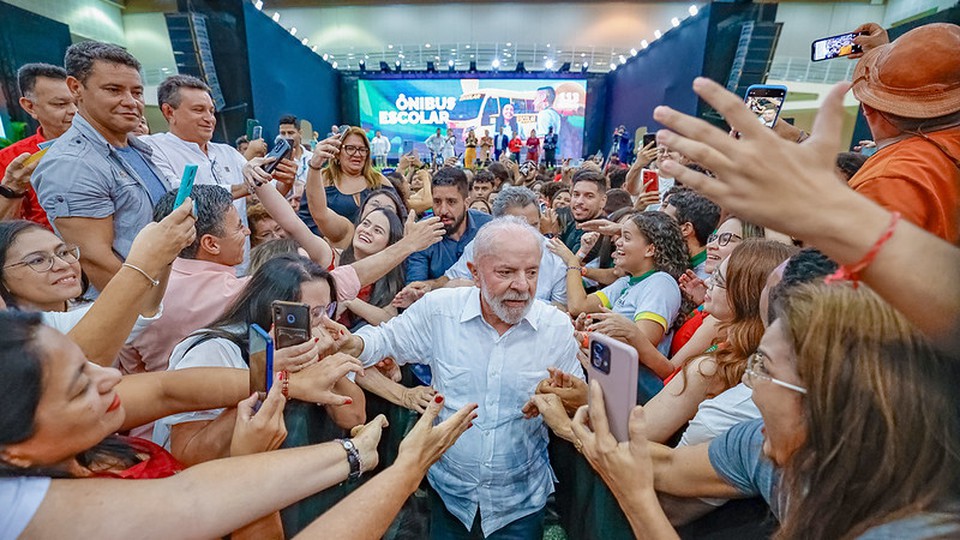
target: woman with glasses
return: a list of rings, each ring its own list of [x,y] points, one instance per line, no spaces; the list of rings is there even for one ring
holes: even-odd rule
[[[337,229],[336,216],[342,216],[349,223],[354,223],[358,216],[362,200],[373,190],[384,189],[393,190],[392,186],[381,173],[374,169],[370,153],[370,144],[364,131],[359,127],[351,126],[346,132],[321,141],[308,162],[306,200],[309,212],[320,231],[326,236]]]
[[[108,366],[113,364],[121,347],[138,336],[147,326],[159,317],[170,265],[182,249],[190,244],[195,236],[194,221],[189,210],[193,203],[188,203],[159,222],[150,224],[136,236],[126,260],[95,303],[81,299],[87,283],[81,269],[79,247],[67,244],[47,229],[28,221],[22,220],[0,222],[0,297],[8,309],[42,312],[44,323],[70,336],[81,348],[90,360],[100,365]]]
[[[743,375],[763,419],[741,423],[710,443],[674,449],[648,442],[646,437],[647,411],[638,407],[631,416],[631,441],[617,445],[608,431],[599,386],[591,387],[592,407],[579,409],[572,427],[584,454],[616,495],[638,537],[676,538],[657,501],[657,492],[684,497],[763,497],[781,524],[776,538],[955,538],[960,536],[960,417],[957,413],[956,382],[960,377],[960,364],[935,349],[903,316],[866,287],[821,284],[792,287],[773,304],[774,318]]]

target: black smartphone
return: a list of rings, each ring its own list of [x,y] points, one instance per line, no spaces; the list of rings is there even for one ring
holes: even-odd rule
[[[654,143],[655,148],[656,146],[656,132],[652,133],[645,133],[642,138],[642,144],[641,148],[647,147],[650,143]]]
[[[276,340],[276,348],[279,349],[303,343],[310,339],[311,333],[310,308],[307,304],[281,301],[275,301],[271,303],[274,325],[274,332]]]
[[[780,85],[751,85],[747,90],[745,98],[745,102],[752,112],[757,115],[758,121],[769,127],[773,127],[780,114],[787,91],[787,87]]]
[[[811,43],[811,60],[815,62],[846,56],[853,54],[862,52],[862,48],[858,45],[854,43],[854,39],[861,34],[855,32],[823,38],[816,40]]]
[[[273,149],[264,157],[269,158],[273,157],[277,159],[263,165],[262,169],[269,174],[273,173],[280,161],[289,157],[292,151],[292,147],[288,140],[280,138],[277,141]]]

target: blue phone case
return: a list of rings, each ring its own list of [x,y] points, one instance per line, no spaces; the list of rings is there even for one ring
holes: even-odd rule
[[[273,368],[274,356],[274,348],[273,341],[269,333],[257,324],[254,323],[250,325],[250,332],[255,333],[266,342],[266,361],[265,366],[266,392],[269,392],[272,387],[274,380],[274,372]]]
[[[198,169],[198,165],[193,164],[189,164],[185,166],[180,185],[178,189],[177,196],[175,201],[174,208],[179,208],[186,198],[191,195]]]

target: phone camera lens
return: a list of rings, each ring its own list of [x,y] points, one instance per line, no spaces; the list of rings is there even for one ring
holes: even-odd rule
[[[288,314],[286,318],[288,324],[293,324],[296,322],[296,318],[295,315],[291,314]]]

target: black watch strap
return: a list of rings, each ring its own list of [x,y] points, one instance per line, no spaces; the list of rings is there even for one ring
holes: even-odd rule
[[[27,194],[27,189],[21,192],[17,192],[5,186],[0,185],[0,196],[9,199],[23,198]]]
[[[351,439],[337,439],[337,442],[340,443],[347,453],[347,457],[350,469],[348,477],[348,481],[357,481],[360,477],[362,473],[362,463],[358,449]]]

